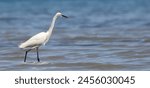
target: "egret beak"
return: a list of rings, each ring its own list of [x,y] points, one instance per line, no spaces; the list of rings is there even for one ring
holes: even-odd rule
[[[62,16],[62,17],[67,18],[69,18],[67,16],[63,15]]]

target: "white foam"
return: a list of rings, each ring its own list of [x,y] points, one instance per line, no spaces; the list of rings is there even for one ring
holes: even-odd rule
[[[23,64],[32,65],[45,65],[50,63],[48,62],[26,62]]]

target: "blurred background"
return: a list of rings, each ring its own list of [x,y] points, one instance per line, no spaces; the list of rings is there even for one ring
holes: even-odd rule
[[[150,6],[150,0],[0,0],[0,70],[16,70],[18,71],[23,70],[36,71],[44,70],[48,71],[55,70],[63,70],[67,71],[78,70],[84,71],[82,70],[117,70],[121,71],[128,70],[150,70]],[[56,24],[53,33],[49,42],[45,46],[40,48],[40,54],[41,62],[37,63],[35,50],[28,54],[27,62],[25,64],[23,61],[25,52],[18,48],[18,45],[26,40],[32,36],[42,31],[47,31],[50,25],[52,18],[57,11],[61,11],[65,15],[69,17],[68,19],[60,18],[56,21]]]

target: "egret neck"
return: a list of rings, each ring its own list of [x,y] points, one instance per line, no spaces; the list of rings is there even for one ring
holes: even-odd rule
[[[48,41],[52,33],[56,20],[58,16],[57,17],[57,13],[53,18],[53,19],[49,28],[47,32],[46,31],[47,35],[47,40],[46,43]]]

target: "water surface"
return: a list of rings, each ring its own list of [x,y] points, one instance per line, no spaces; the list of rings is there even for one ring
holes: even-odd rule
[[[95,71],[108,70],[117,70],[121,71],[128,70],[150,70],[150,6],[150,0],[43,0],[0,0],[0,49],[0,70],[13,70],[21,71],[19,70],[32,71],[42,71],[40,70],[49,71],[57,70],[66,71],[79,70],[84,71],[91,70],[89,71],[97,70]],[[40,48],[40,54],[41,62],[37,63],[36,57],[36,53],[34,50],[28,54],[27,62],[25,64],[23,61],[25,52],[19,49],[18,46],[21,42],[23,42],[35,34],[42,31],[46,31],[49,27],[51,20],[54,15],[58,10],[69,17],[69,19],[59,18],[56,23],[56,25],[50,40],[46,45]]]

